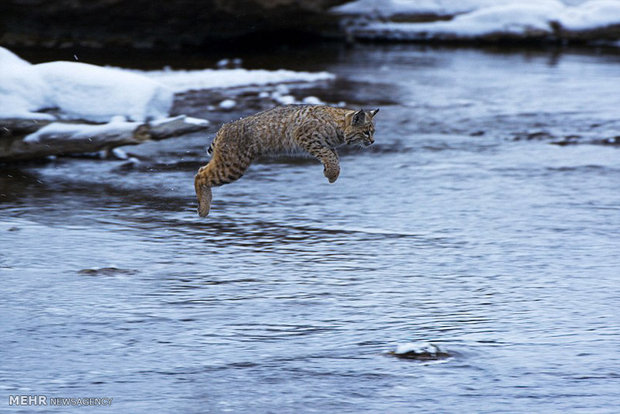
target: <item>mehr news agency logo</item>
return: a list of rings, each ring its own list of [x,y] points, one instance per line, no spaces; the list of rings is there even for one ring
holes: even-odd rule
[[[107,397],[52,397],[44,395],[9,395],[9,406],[111,406],[113,398]]]

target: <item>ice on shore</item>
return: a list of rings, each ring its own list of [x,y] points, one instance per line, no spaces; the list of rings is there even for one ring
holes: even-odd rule
[[[378,38],[398,40],[459,39],[473,39],[489,36],[506,35],[526,38],[531,37],[558,36],[558,30],[575,34],[594,31],[620,25],[620,0],[600,0],[563,2],[556,0],[469,0],[461,2],[436,1],[390,0],[378,7],[376,2],[369,0],[359,0],[336,8],[334,12],[339,14],[364,16],[367,21],[352,25],[349,29],[354,36],[362,38]],[[420,23],[415,23],[415,16],[426,15],[451,16],[451,20]],[[388,19],[398,16],[398,22]]]

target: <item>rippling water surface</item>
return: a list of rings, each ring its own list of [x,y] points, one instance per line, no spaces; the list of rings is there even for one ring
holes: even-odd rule
[[[0,335],[2,407],[6,410],[8,395],[33,394],[68,397],[113,397],[113,412],[347,412],[614,413],[620,405],[620,236],[620,154],[614,145],[600,145],[619,134],[620,57],[610,54],[452,50],[366,45],[349,50],[331,50],[300,56],[278,55],[246,57],[247,64],[333,72],[339,76],[337,83],[293,92],[300,98],[311,93],[330,102],[345,101],[354,106],[378,107],[376,145],[367,150],[344,152],[340,180],[329,186],[318,163],[311,160],[280,159],[257,162],[240,182],[215,189],[212,213],[206,220],[196,217],[192,177],[213,134],[197,134],[126,150],[141,156],[140,162],[61,159],[42,165],[23,165],[0,169],[0,271],[2,275]],[[431,341],[454,355],[439,363],[402,360],[388,354],[398,343]],[[210,93],[197,92],[177,103],[186,113],[212,118],[200,101]],[[551,145],[578,140],[579,145]]]

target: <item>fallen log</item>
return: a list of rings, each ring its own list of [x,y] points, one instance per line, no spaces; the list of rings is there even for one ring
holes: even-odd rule
[[[8,162],[44,158],[49,156],[90,153],[112,149],[119,146],[136,145],[147,141],[164,139],[206,129],[209,121],[182,116],[155,121],[150,123],[132,122],[121,120],[113,120],[106,124],[89,124],[73,122],[6,119],[0,121],[0,162]]]

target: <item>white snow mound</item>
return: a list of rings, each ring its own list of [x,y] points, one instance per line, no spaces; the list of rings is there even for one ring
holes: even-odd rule
[[[50,93],[47,85],[36,70],[31,64],[21,59],[3,47],[0,47],[0,116],[7,118],[20,118],[53,119],[52,115],[42,114],[35,114],[37,110],[52,106],[48,100]]]
[[[173,92],[165,86],[146,77],[125,71],[76,62],[53,62],[33,65],[21,59],[5,48],[0,47],[0,118],[56,119],[52,115],[39,112],[46,109],[57,109],[62,119],[77,119],[96,122],[105,122],[116,116],[121,116],[134,121],[142,121],[152,118],[161,118],[167,116],[173,101]]]
[[[82,119],[98,122],[105,122],[115,116],[122,115],[130,120],[137,121],[167,117],[173,102],[173,93],[171,89],[159,83],[140,75],[125,71],[76,62],[51,62],[35,65],[35,69],[50,89],[55,106],[62,110],[63,118],[74,119]]]

